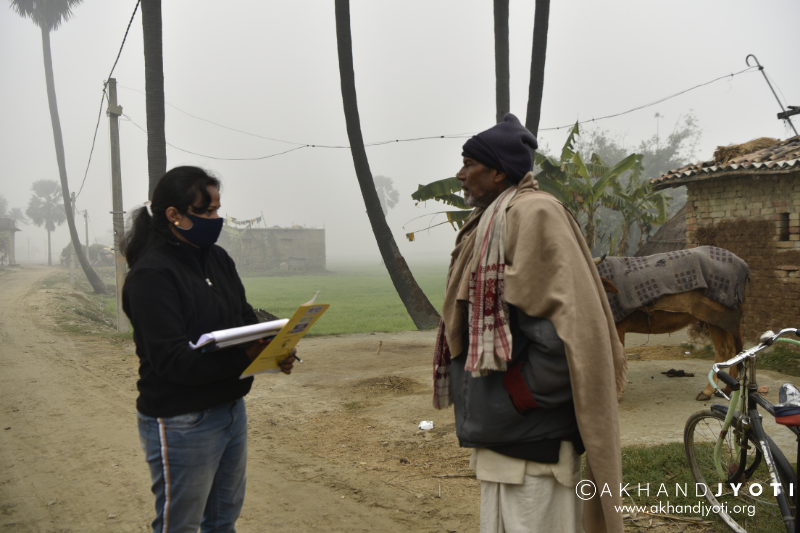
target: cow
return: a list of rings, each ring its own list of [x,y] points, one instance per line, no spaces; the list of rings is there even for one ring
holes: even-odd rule
[[[706,297],[704,288],[678,294],[664,295],[647,305],[639,308],[615,324],[620,341],[625,346],[625,333],[659,334],[675,332],[697,322],[706,323],[715,351],[715,363],[723,362],[733,357],[743,349],[742,328],[743,302],[734,310]],[[696,401],[708,401],[715,390],[709,382],[697,396]],[[601,277],[606,293],[619,294],[619,289],[610,281]],[[595,264],[599,265],[605,257],[595,258]],[[737,377],[736,368],[731,368],[730,372],[733,377]]]

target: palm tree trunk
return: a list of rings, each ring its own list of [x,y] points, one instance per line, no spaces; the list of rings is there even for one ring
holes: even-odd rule
[[[145,68],[146,109],[148,142],[147,146],[149,183],[148,198],[152,200],[152,194],[159,179],[166,173],[167,159],[166,155],[164,87],[162,42],[162,29],[161,0],[141,0]]]
[[[496,123],[502,123],[505,115],[510,111],[509,66],[509,0],[494,0],[494,25],[495,47],[496,93]]]
[[[72,243],[82,268],[95,293],[104,294],[106,290],[105,285],[90,265],[85,253],[81,247],[75,224],[71,202],[65,162],[65,154],[55,91],[49,31],[43,28],[41,30],[46,83],[50,114],[58,166],[67,223]],[[48,232],[48,265],[52,264],[50,252],[50,232]]]
[[[540,119],[544,79],[549,15],[550,0],[536,0],[535,7],[534,28],[528,103],[525,127],[537,136]]]
[[[51,247],[51,234],[50,230],[47,230],[47,254],[48,266],[52,266]]]
[[[366,208],[368,217],[382,257],[395,287],[417,329],[424,329],[434,327],[438,324],[439,316],[415,280],[405,260],[399,250],[384,216],[374,183],[365,149],[360,126],[354,75],[349,8],[349,0],[335,0],[337,40],[342,96],[348,135],[356,173]]]

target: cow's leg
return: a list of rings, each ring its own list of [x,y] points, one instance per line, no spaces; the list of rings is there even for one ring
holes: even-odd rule
[[[737,346],[741,345],[741,340],[737,344],[737,339],[729,332],[717,326],[708,323],[710,335],[715,349],[715,363],[723,362],[732,358],[737,354]],[[709,400],[714,391],[713,386],[709,383],[701,393],[695,399],[699,401],[705,401]],[[732,377],[738,377],[738,373],[737,368],[733,367],[727,370]]]

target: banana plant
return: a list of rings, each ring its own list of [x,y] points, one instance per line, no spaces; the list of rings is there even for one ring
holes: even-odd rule
[[[592,154],[589,162],[585,162],[579,152],[574,149],[575,137],[581,134],[577,122],[572,129],[562,149],[560,160],[537,152],[535,162],[541,169],[536,176],[540,189],[553,195],[567,207],[577,219],[580,214],[586,214],[586,221],[583,227],[584,238],[590,249],[596,244],[596,214],[600,206],[605,204],[620,188],[619,179],[621,175],[630,170],[636,165],[641,165],[641,155],[631,154],[615,165],[610,166],[597,154]]]
[[[613,246],[609,249],[613,255],[626,256],[629,250],[628,239],[632,225],[636,223],[640,230],[639,248],[643,245],[644,236],[649,233],[653,226],[664,224],[668,219],[668,206],[671,199],[670,195],[663,191],[654,191],[648,179],[642,177],[643,167],[640,160],[633,168],[627,185],[616,191],[614,195],[609,195],[604,201],[605,206],[618,211],[623,214],[623,219],[617,231],[619,238],[616,242],[616,251]]]
[[[461,190],[461,182],[454,177],[444,179],[435,181],[425,185],[420,184],[417,191],[411,195],[416,204],[430,200],[438,201],[451,206],[456,207],[459,211],[443,211],[435,214],[445,214],[447,218],[447,223],[450,223],[454,229],[460,229],[471,214],[472,208],[466,205],[463,196],[458,194]],[[406,235],[410,240],[414,240],[414,234],[410,233]]]

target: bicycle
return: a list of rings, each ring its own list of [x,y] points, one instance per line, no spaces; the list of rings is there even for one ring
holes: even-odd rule
[[[789,532],[795,532],[795,509],[799,493],[796,489],[797,477],[790,463],[772,439],[764,431],[758,406],[775,418],[775,407],[759,394],[756,373],[757,354],[777,341],[800,345],[800,341],[780,337],[787,334],[800,335],[800,329],[788,328],[776,334],[770,331],[763,334],[758,345],[725,362],[714,364],[709,375],[709,380],[718,393],[730,401],[730,406],[714,404],[708,409],[696,412],[687,421],[684,432],[684,445],[690,468],[697,485],[697,491],[704,489],[704,496],[715,512],[732,530],[743,533],[760,531],[773,532],[785,529]],[[721,391],[713,379],[715,375],[731,389],[731,398]],[[736,367],[739,373],[738,380],[720,369]],[[796,426],[786,426],[799,438],[800,432]]]

